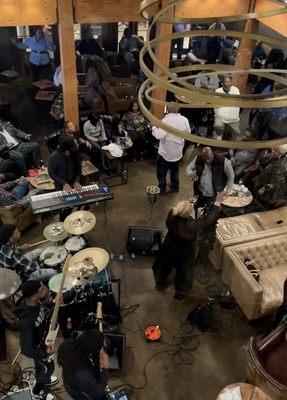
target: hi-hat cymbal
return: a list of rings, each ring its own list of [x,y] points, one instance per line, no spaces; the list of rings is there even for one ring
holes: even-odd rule
[[[64,223],[64,229],[70,234],[75,235],[79,235],[84,234],[90,231],[95,226],[96,222],[96,218],[94,214],[88,211],[76,211],[68,216],[65,220]]]
[[[88,276],[94,276],[101,271],[106,267],[109,261],[109,255],[105,249],[95,247],[91,248],[83,249],[71,257],[69,265],[68,274],[78,278],[79,275],[83,276],[87,275]],[[80,269],[81,273],[77,273]]]
[[[21,284],[21,281],[18,275],[13,271],[9,269],[4,268],[0,268],[0,300],[3,300],[11,296],[17,291]]]
[[[63,222],[58,222],[50,224],[49,225],[45,227],[43,234],[46,239],[53,242],[61,241],[65,239],[70,235],[67,234],[69,233],[65,231]]]

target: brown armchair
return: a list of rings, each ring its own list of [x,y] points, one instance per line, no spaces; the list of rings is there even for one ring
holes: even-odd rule
[[[39,215],[33,213],[29,206],[24,206],[19,204],[15,204],[10,206],[0,207],[0,219],[3,224],[13,224],[18,227],[20,231],[27,229],[30,225],[40,218]]]
[[[287,370],[286,366],[287,356],[287,343],[286,339],[287,329],[287,325],[281,325],[265,338],[257,343],[254,337],[250,338],[247,347],[247,369],[248,379],[257,386],[261,388],[265,393],[269,394],[272,400],[286,400],[287,396]]]

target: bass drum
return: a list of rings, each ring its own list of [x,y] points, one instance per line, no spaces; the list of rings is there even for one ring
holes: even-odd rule
[[[87,245],[83,237],[81,236],[72,236],[66,241],[65,245],[64,245],[66,249],[70,254],[74,254],[83,249],[86,248]]]
[[[108,268],[107,266],[106,268],[96,275],[91,284],[93,288],[97,295],[107,295],[111,293],[112,291],[112,287],[110,275]],[[83,287],[86,289],[87,284]]]

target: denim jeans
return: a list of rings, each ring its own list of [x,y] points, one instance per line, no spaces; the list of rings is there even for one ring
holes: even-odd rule
[[[16,200],[22,200],[22,198],[28,194],[29,190],[29,183],[27,182],[22,183],[24,184],[17,184],[11,191],[11,193]]]
[[[170,176],[171,188],[175,190],[179,190],[179,161],[171,162],[165,160],[162,156],[158,155],[157,167],[157,171],[158,185],[161,191],[164,191],[166,188],[166,177],[169,170],[170,172]]]

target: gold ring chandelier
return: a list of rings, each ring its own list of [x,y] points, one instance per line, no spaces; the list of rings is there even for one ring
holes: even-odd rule
[[[150,33],[154,24],[158,23],[179,24],[210,24],[214,22],[229,22],[268,17],[287,13],[287,7],[256,13],[252,13],[221,17],[207,18],[181,18],[173,19],[164,17],[165,13],[184,0],[175,0],[155,14],[147,32],[147,41],[140,54],[140,66],[147,79],[140,87],[138,97],[140,107],[144,115],[155,125],[172,134],[193,142],[209,146],[244,149],[249,148],[261,148],[272,147],[287,143],[287,137],[273,140],[247,142],[243,141],[218,140],[185,133],[166,124],[154,116],[150,110],[145,106],[144,97],[151,104],[158,104],[164,106],[168,106],[175,103],[160,100],[153,97],[154,90],[159,87],[174,94],[179,103],[179,107],[188,108],[209,108],[228,107],[251,108],[255,109],[287,107],[287,82],[286,78],[277,74],[286,74],[287,70],[273,69],[266,69],[262,70],[247,68],[241,68],[231,65],[214,64],[185,66],[167,69],[155,55],[154,47],[163,42],[186,37],[207,36],[222,36],[222,30],[208,30],[177,32],[150,40]],[[196,87],[187,81],[191,78],[195,77],[197,72],[206,70],[213,71],[207,75],[215,74],[248,73],[267,78],[286,86],[284,89],[268,94],[246,94],[236,95],[215,93],[211,90]],[[259,40],[274,46],[287,50],[287,41],[283,39],[276,39],[264,35],[226,30],[224,32],[225,36],[238,37],[253,40]],[[142,17],[149,20],[148,8],[160,0],[145,0],[140,3],[140,12]],[[144,56],[148,53],[151,58],[158,73],[151,72],[144,60]],[[182,72],[191,74],[183,77],[178,77],[177,74]]]

